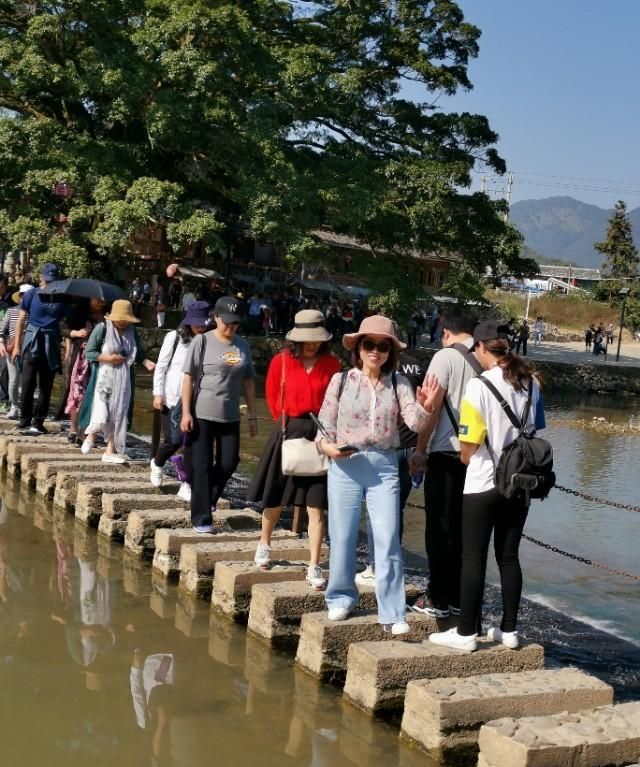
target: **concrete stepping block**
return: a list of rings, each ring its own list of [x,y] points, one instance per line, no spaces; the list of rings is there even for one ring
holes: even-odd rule
[[[125,492],[129,494],[148,495],[174,495],[179,487],[179,482],[165,484],[161,489],[153,488],[148,481],[140,481],[139,475],[123,474],[116,478],[78,482],[75,506],[75,514],[76,518],[88,525],[97,527],[99,519],[102,514],[102,493]]]
[[[114,520],[126,520],[131,511],[152,510],[188,510],[190,506],[175,495],[156,493],[155,492],[145,495],[120,492],[114,493],[104,493],[102,497],[102,516]]]
[[[153,557],[156,548],[155,537],[156,530],[165,529],[179,531],[176,541],[202,542],[202,535],[194,532],[192,527],[190,510],[168,511],[159,511],[135,510],[129,514],[124,539],[125,548],[135,555],[142,557]],[[244,540],[248,537],[255,536],[256,532],[248,532],[244,523],[251,522],[251,518],[243,520],[244,512],[236,510],[220,510],[215,514],[214,523],[216,534],[223,533],[229,537],[220,540]],[[232,523],[236,524],[240,521],[239,531],[232,527]],[[105,528],[109,526],[106,522]]]
[[[188,525],[184,529],[164,530],[158,530],[156,535],[153,562],[153,568],[168,578],[178,577],[180,573],[180,555],[183,544],[218,543],[236,541],[244,543],[251,542],[254,554],[260,536],[258,531],[232,530],[226,520],[231,512],[223,512],[216,515],[213,523],[217,533],[209,538],[193,531],[189,515]],[[276,530],[273,535],[274,540],[300,540],[298,536],[290,531]]]
[[[216,536],[212,536],[213,541],[193,544],[186,544],[182,546],[179,565],[180,573],[179,585],[182,590],[206,599],[210,597],[216,561],[246,561],[253,560],[256,548],[257,536],[246,532],[246,543],[237,540],[229,542],[215,542]],[[272,560],[293,560],[308,559],[309,554],[308,541],[296,538],[291,540],[287,539],[273,538],[272,543]],[[323,559],[329,555],[326,546],[322,554]]]
[[[75,503],[77,495],[77,486],[79,482],[95,479],[108,478],[115,476],[131,476],[141,480],[147,473],[146,467],[139,462],[132,462],[125,464],[105,464],[100,461],[93,460],[87,463],[78,461],[72,463],[49,461],[38,464],[35,482],[36,493],[46,498],[53,498],[57,487],[66,490],[65,502],[67,506]]]
[[[420,643],[394,642],[365,642],[353,645],[349,650],[344,696],[352,703],[370,713],[397,712],[402,710],[407,683],[416,679],[435,679],[445,677],[468,677],[483,674],[516,672],[542,669],[544,665],[544,651],[541,645],[524,642],[518,650],[510,650],[501,645],[484,638],[478,641],[478,649],[471,653],[459,650],[453,650],[425,641]]]
[[[251,603],[248,620],[248,629],[262,638],[279,645],[295,650],[300,632],[301,617],[308,613],[326,611],[325,592],[310,589],[304,577],[293,579],[281,578],[272,583],[256,585],[251,592]],[[360,598],[358,606],[361,610],[375,610],[377,605],[374,587],[365,587],[360,589]],[[418,595],[418,589],[411,587],[406,590],[408,600]]]
[[[65,437],[52,436],[40,437],[23,437],[19,436],[12,439],[6,443],[5,461],[7,472],[10,476],[19,476],[21,467],[21,459],[24,454],[48,452],[49,456],[55,451],[56,453],[63,450],[70,451],[74,449],[69,444]]]
[[[344,681],[347,671],[347,659],[350,648],[356,643],[376,644],[376,640],[382,640],[381,645],[391,644],[391,634],[386,634],[382,625],[378,623],[378,614],[373,608],[365,611],[357,611],[344,621],[330,621],[326,612],[305,614],[302,618],[296,661],[307,672],[320,679],[340,684]],[[407,653],[420,646],[419,642],[441,627],[442,623],[431,617],[417,613],[408,613],[406,619],[412,630],[400,642],[396,636],[394,644],[407,645]]]
[[[615,767],[632,764],[640,759],[640,701],[615,705],[609,705],[577,713],[561,713],[548,716],[500,719],[483,725],[480,731],[479,741],[480,751],[478,767],[593,767]]]
[[[287,582],[294,581],[305,581],[308,564],[304,562],[279,565],[266,569],[256,567],[253,562],[220,562],[216,566],[213,582],[212,595],[212,607],[233,621],[240,623],[246,623],[248,619],[253,587],[258,584]]]
[[[598,679],[574,668],[555,669],[488,674],[461,678],[414,680],[407,685],[401,729],[401,736],[424,750],[435,759],[463,762],[466,756],[468,764],[475,765],[478,749],[478,737],[481,725],[492,720],[507,717],[544,716],[565,711],[575,712],[613,703],[613,688]]]
[[[246,647],[246,632],[228,621],[219,619],[215,615],[211,615],[209,629],[208,654],[213,660],[226,666],[243,668],[245,663]]]
[[[77,449],[61,447],[57,450],[40,451],[33,453],[23,453],[20,459],[20,479],[21,483],[33,488],[38,492],[37,483],[38,470],[44,463],[51,466],[51,472],[55,476],[54,464],[77,469],[85,465],[89,466],[100,462],[101,456],[98,452],[87,455],[81,455]],[[42,495],[48,495],[41,492]]]

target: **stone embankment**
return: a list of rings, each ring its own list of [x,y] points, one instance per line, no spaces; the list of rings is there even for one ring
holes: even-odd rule
[[[32,513],[35,526],[59,536],[64,520],[75,514],[74,547],[79,552],[96,546],[97,527],[98,569],[105,577],[121,577],[126,592],[148,598],[152,610],[163,619],[171,619],[186,637],[208,638],[210,656],[227,663],[245,662],[245,674],[259,686],[275,655],[269,649],[277,646],[296,651],[296,685],[311,690],[300,697],[312,703],[314,678],[343,686],[345,722],[359,709],[370,715],[370,720],[354,719],[353,734],[363,753],[369,753],[378,714],[401,721],[400,737],[414,748],[401,747],[399,763],[406,766],[429,763],[426,754],[439,763],[485,767],[619,767],[640,763],[640,703],[614,704],[612,687],[572,667],[547,669],[542,646],[526,642],[516,651],[482,638],[475,653],[449,650],[426,641],[429,634],[453,624],[412,613],[407,617],[413,631],[400,639],[390,637],[377,622],[375,593],[371,588],[361,590],[359,607],[345,622],[328,621],[323,593],[310,590],[305,581],[308,542],[283,529],[273,536],[274,566],[265,570],[254,567],[252,559],[259,536],[260,516],[250,509],[231,509],[226,501],[219,503],[214,536],[204,536],[192,532],[188,507],[176,498],[177,483],[168,480],[160,489],[149,485],[147,463],[136,460],[121,466],[101,464],[97,450],[84,457],[61,436],[23,437],[11,432],[11,423],[0,424],[0,465],[21,484],[9,485],[5,498],[35,490],[19,507],[21,513]],[[247,624],[246,655],[238,660],[229,637],[234,623]],[[322,711],[310,704],[302,706],[299,715],[310,722],[321,722]],[[167,588],[170,581],[178,582],[179,590]],[[326,566],[328,551],[324,548],[321,554]]]

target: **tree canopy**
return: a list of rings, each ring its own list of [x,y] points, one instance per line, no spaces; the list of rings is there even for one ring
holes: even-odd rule
[[[65,264],[70,273],[84,273],[122,254],[131,235],[149,223],[164,225],[172,247],[202,240],[211,252],[221,250],[243,233],[281,245],[303,258],[310,230],[325,225],[386,250],[445,250],[460,253],[472,270],[511,263],[516,271],[521,239],[501,218],[501,206],[484,195],[467,193],[474,164],[481,161],[495,173],[505,170],[495,148],[497,137],[483,115],[444,112],[438,105],[440,95],[471,87],[467,74],[468,61],[478,53],[479,29],[465,21],[458,4],[449,0],[366,0],[354,4],[345,0],[171,0],[0,0],[0,161],[4,172],[0,193],[0,237],[5,247],[24,248]],[[421,88],[422,103],[407,97],[406,84]]]
[[[615,208],[609,220],[607,230],[607,236],[605,240],[594,244],[595,249],[599,251],[604,257],[602,268],[615,279],[622,279],[636,277],[640,260],[637,249],[633,241],[631,225],[627,213],[626,203],[620,200],[616,203]]]

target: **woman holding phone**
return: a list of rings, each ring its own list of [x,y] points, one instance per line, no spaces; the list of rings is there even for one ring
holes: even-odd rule
[[[357,603],[359,594],[355,584],[356,552],[362,498],[365,497],[373,531],[376,564],[375,583],[380,623],[394,635],[409,633],[410,628],[405,619],[406,601],[404,587],[403,561],[399,537],[399,484],[397,450],[399,443],[399,417],[415,432],[423,429],[433,409],[433,401],[438,390],[437,381],[431,377],[414,394],[406,377],[396,374],[399,351],[406,346],[396,337],[391,319],[378,315],[363,319],[358,332],[343,335],[343,346],[352,353],[352,368],[347,372],[334,375],[327,391],[319,416],[322,428],[317,437],[319,450],[331,459],[328,477],[329,532],[331,542],[329,579],[326,595],[329,620],[345,620]]]

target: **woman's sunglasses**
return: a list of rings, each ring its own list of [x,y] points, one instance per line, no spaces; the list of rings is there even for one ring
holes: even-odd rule
[[[391,343],[387,341],[381,341],[377,342],[369,339],[365,339],[361,342],[361,346],[365,351],[370,352],[376,350],[384,354],[389,353],[391,349]]]

